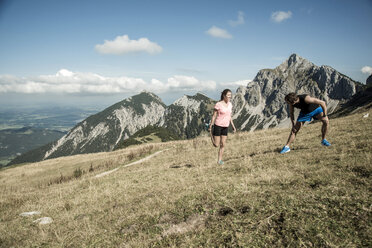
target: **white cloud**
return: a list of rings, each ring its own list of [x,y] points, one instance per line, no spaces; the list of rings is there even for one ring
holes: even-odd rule
[[[183,91],[191,90],[195,90],[199,91],[206,90],[215,90],[216,88],[216,82],[212,81],[201,81],[191,76],[176,75],[168,79],[167,83],[167,87],[172,90],[176,89],[177,90],[185,90]]]
[[[272,12],[271,18],[273,21],[279,23],[283,21],[292,17],[292,12],[290,11],[285,12],[283,11],[277,11],[273,13]]]
[[[42,75],[37,77],[23,78],[7,75],[0,75],[0,94],[3,93],[46,94],[50,93],[65,94],[95,94],[135,93],[146,90],[158,93],[178,91],[208,91],[217,89],[215,81],[201,81],[194,77],[178,75],[168,78],[165,83],[157,79],[152,79],[149,83],[140,78],[124,77],[106,77],[93,73],[72,72],[63,68],[54,75]]]
[[[251,82],[253,81],[251,80],[238,80],[240,81],[228,82],[220,83],[220,86],[226,87],[230,87],[234,88],[232,87],[246,86]]]
[[[103,44],[97,44],[95,47],[96,51],[102,54],[108,54],[121,55],[129,53],[146,52],[150,54],[154,54],[162,52],[162,47],[156,43],[152,42],[146,38],[141,38],[137,40],[130,40],[127,34],[122,36],[117,36],[113,41],[105,40]]]
[[[241,11],[238,12],[238,16],[237,20],[233,21],[231,20],[230,19],[229,24],[234,27],[240,25],[244,24],[245,22],[244,17],[244,13]]]
[[[368,66],[364,66],[361,70],[362,73],[367,74],[372,74],[372,67]]]
[[[209,30],[206,31],[206,33],[213,37],[219,38],[230,39],[232,38],[232,35],[225,30],[217,27],[216,26],[212,26]]]

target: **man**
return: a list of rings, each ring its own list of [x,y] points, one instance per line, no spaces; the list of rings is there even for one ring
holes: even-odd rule
[[[313,119],[317,119],[322,121],[322,126],[321,130],[322,134],[322,139],[321,144],[324,146],[330,146],[331,144],[325,139],[328,129],[329,124],[329,120],[327,116],[327,108],[325,102],[319,99],[311,97],[305,94],[303,95],[296,95],[295,93],[291,93],[285,96],[285,100],[289,106],[290,117],[292,123],[292,127],[287,143],[280,152],[281,154],[286,153],[290,151],[289,145],[294,141],[296,135],[304,123]],[[301,110],[296,123],[294,123],[294,108],[298,108]]]

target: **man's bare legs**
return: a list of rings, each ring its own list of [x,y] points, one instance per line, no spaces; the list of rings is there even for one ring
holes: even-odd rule
[[[325,117],[323,117],[323,114],[319,114],[319,115],[315,117],[322,122],[321,132],[322,134],[322,140],[324,140],[328,132],[329,122],[329,120],[327,116]]]
[[[288,138],[288,140],[286,146],[289,146],[295,139],[296,134],[298,133],[301,128],[303,124],[302,122],[296,122],[295,126],[293,127],[292,128],[291,132]]]

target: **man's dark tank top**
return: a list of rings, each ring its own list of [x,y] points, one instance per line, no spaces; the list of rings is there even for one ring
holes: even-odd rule
[[[309,104],[305,102],[305,97],[308,95],[306,94],[302,95],[298,95],[300,101],[292,106],[298,108],[299,108],[303,114],[306,114],[311,112],[318,108],[321,105],[317,104]]]

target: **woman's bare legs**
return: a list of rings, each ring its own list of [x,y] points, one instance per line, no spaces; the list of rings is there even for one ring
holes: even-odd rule
[[[222,161],[223,154],[224,150],[226,144],[227,136],[219,136],[221,137],[220,140],[220,146],[218,154],[218,161]]]

